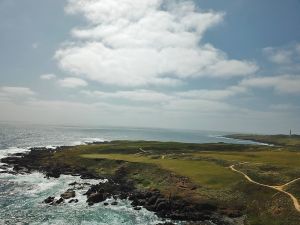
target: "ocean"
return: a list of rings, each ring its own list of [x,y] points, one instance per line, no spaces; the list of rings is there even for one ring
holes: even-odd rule
[[[93,206],[88,206],[86,202],[86,197],[82,195],[87,189],[78,190],[77,197],[79,202],[75,204],[66,204],[55,206],[49,206],[42,203],[44,199],[50,196],[58,196],[69,188],[68,184],[75,181],[80,182],[80,177],[62,176],[58,179],[52,178],[48,179],[44,178],[43,174],[35,173],[24,175],[15,175],[2,173],[0,168],[0,225],[4,224],[23,225],[31,224],[60,225],[66,224],[71,225],[118,225],[122,224],[127,225],[154,225],[162,221],[155,214],[144,209],[140,211],[134,211],[130,205],[129,201],[119,201],[118,205],[105,207],[101,203]],[[222,136],[229,133],[223,132],[157,129],[137,128],[91,127],[38,125],[18,124],[0,123],[0,158],[4,158],[10,154],[20,152],[26,152],[31,147],[47,147],[52,148],[56,146],[73,145],[85,144],[91,142],[99,141],[122,140],[143,140],[172,141],[196,143],[213,143],[220,142],[246,144],[255,143],[250,141],[243,141],[225,138]],[[83,180],[91,184],[100,182],[93,180]],[[107,201],[112,203],[112,199]]]

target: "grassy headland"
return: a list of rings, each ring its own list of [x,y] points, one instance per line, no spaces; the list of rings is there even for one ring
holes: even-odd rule
[[[275,146],[243,145],[219,143],[215,144],[190,144],[170,142],[130,141],[114,141],[101,144],[95,144],[70,147],[61,151],[55,151],[50,155],[40,157],[38,161],[42,166],[55,167],[81,168],[98,176],[112,176],[121,168],[126,170],[126,178],[133,181],[134,185],[140,189],[158,189],[166,196],[177,196],[187,199],[192,202],[198,202],[214,204],[219,212],[230,216],[247,215],[247,223],[251,225],[280,225],[284,224],[295,225],[300,223],[300,213],[295,208],[289,196],[275,190],[249,182],[244,176],[231,170],[230,166],[235,164],[235,168],[251,177],[254,181],[269,185],[282,185],[300,176],[300,152],[298,147],[300,142],[299,136],[277,138],[269,136],[235,136],[233,137],[271,143]],[[300,180],[284,187],[284,191],[290,191],[299,201],[300,191]]]

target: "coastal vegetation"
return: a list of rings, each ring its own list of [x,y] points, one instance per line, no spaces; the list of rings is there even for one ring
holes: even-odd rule
[[[300,212],[293,203],[292,198],[283,192],[288,192],[299,201],[300,193],[300,180],[296,179],[300,177],[300,155],[299,146],[300,140],[299,136],[279,136],[236,135],[231,137],[269,143],[274,145],[245,145],[218,143],[214,144],[198,144],[167,142],[139,141],[115,141],[70,147],[49,151],[39,151],[35,161],[36,168],[47,168],[49,174],[49,168],[68,168],[68,171],[85,171],[95,177],[113,177],[122,170],[123,178],[131,182],[138,190],[159,190],[162,195],[185,199],[186,201],[211,205],[216,212],[238,221],[242,224],[259,225],[280,225],[284,224],[295,225],[299,224],[300,218]],[[281,187],[280,190],[267,187],[269,186]]]

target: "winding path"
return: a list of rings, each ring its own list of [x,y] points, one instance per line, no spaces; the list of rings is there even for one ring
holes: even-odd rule
[[[139,148],[140,151],[144,153],[149,153],[141,148]]]
[[[299,180],[300,180],[300,178],[297,178],[283,185],[277,186],[272,186],[260,183],[253,180],[246,174],[245,173],[234,168],[235,165],[231,165],[229,168],[233,171],[241,174],[249,181],[252,183],[265,187],[267,187],[278,191],[283,193],[287,195],[292,199],[295,208],[299,213],[300,211],[300,205],[298,201],[295,196],[288,192],[284,190],[285,187]]]

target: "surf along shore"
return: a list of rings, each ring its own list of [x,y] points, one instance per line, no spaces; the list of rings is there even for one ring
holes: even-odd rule
[[[119,199],[127,199],[131,200],[133,208],[138,211],[142,207],[154,212],[161,218],[171,219],[176,225],[176,221],[185,221],[185,224],[205,224],[210,221],[216,224],[228,225],[235,224],[299,224],[300,214],[295,208],[289,196],[275,189],[268,188],[248,181],[243,175],[232,170],[230,166],[235,165],[235,169],[247,175],[257,182],[273,186],[279,186],[300,177],[300,154],[297,143],[276,146],[246,145],[216,143],[218,144],[190,144],[169,142],[133,141],[113,141],[68,147],[59,147],[55,149],[37,148],[32,148],[29,152],[12,155],[1,160],[4,164],[1,172],[14,173],[29,173],[36,171],[44,173],[46,177],[58,177],[63,174],[67,175],[80,176],[84,179],[108,179],[106,183],[101,182],[97,185],[90,185],[88,190],[85,194],[87,205],[100,204],[104,206],[106,198],[113,198],[117,200],[112,204],[118,204]],[[88,185],[84,183],[71,183],[69,189],[62,193],[59,199],[50,196],[43,202],[54,207],[59,204],[68,204],[68,202],[76,202],[76,190],[83,185]],[[300,179],[282,188],[290,193],[298,200],[300,196]],[[13,166],[13,171],[4,171],[9,166]]]

